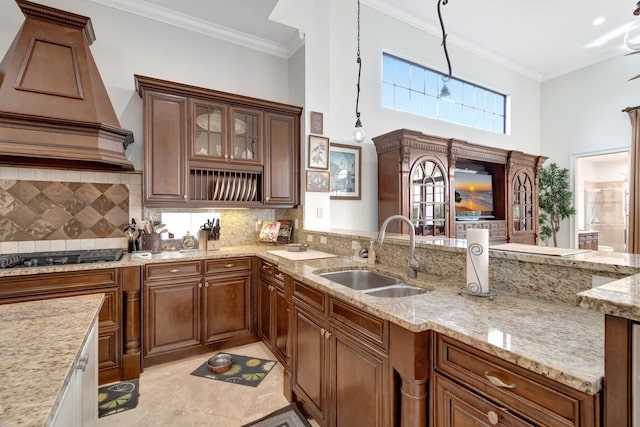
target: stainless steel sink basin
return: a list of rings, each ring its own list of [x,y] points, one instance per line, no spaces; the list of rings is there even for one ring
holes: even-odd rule
[[[356,290],[369,290],[403,283],[402,281],[393,277],[367,270],[345,270],[343,271],[321,273],[319,276]]]
[[[426,289],[411,286],[401,285],[395,286],[390,286],[383,289],[379,289],[363,292],[368,295],[377,297],[394,298],[412,296],[428,292]]]

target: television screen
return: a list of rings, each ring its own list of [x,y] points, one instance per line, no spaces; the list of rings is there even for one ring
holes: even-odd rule
[[[472,173],[456,171],[455,176],[455,204],[456,218],[461,219],[478,219],[481,217],[493,217],[493,201],[492,176],[488,174]]]

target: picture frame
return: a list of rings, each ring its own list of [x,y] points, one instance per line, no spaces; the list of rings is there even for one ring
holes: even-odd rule
[[[314,169],[329,170],[329,138],[313,135],[309,135],[308,154],[308,167]]]
[[[330,143],[329,163],[330,181],[330,199],[355,200],[361,200],[361,147],[357,146],[334,143]]]
[[[306,170],[306,192],[329,192],[330,186],[330,175],[329,171],[320,171]]]
[[[310,114],[310,127],[311,133],[323,135],[323,113],[311,111]]]

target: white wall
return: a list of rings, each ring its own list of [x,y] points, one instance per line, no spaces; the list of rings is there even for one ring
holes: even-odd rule
[[[84,0],[39,0],[38,3],[90,17],[96,34],[96,40],[90,48],[119,120],[121,127],[134,131],[135,143],[127,149],[126,155],[134,164],[137,169],[142,169],[142,102],[135,90],[134,73],[162,79],[287,103],[289,102],[289,78],[288,61],[254,50],[246,48],[142,17]],[[0,1],[0,53],[5,53],[25,18],[14,0]]]
[[[599,152],[631,146],[631,127],[628,114],[620,111],[625,108],[640,105],[640,79],[628,81],[628,79],[640,73],[640,55],[616,57],[542,83],[541,88],[541,154],[549,157],[546,164],[554,162],[560,166],[570,168],[571,155],[580,153]],[[570,247],[572,222],[567,220],[560,229],[558,246]]]

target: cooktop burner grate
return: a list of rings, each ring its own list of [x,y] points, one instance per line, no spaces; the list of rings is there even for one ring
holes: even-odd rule
[[[123,257],[123,251],[120,247],[112,249],[100,249],[69,251],[58,251],[0,255],[0,269],[43,266],[63,265],[72,264],[118,261]]]

